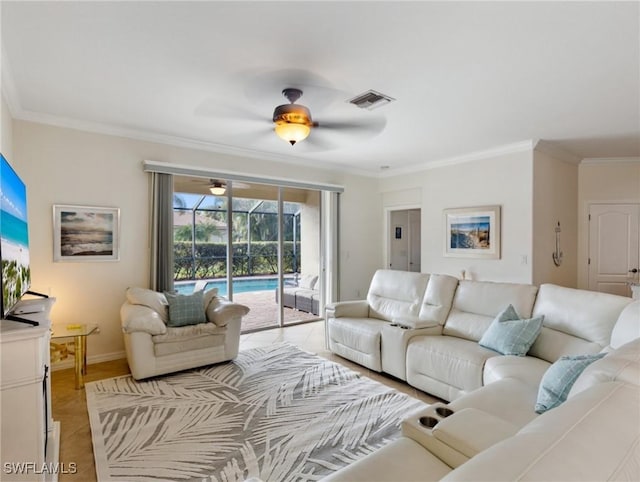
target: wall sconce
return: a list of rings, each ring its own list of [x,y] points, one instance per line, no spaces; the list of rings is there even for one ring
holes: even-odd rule
[[[559,220],[555,229],[555,251],[552,255],[553,261],[555,265],[559,267],[562,264],[563,254],[560,248],[560,236],[561,230],[560,223]]]

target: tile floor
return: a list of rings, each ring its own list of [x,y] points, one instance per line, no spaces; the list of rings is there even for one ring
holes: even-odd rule
[[[94,482],[96,478],[89,421],[84,390],[74,390],[74,369],[66,369],[52,372],[52,394],[53,416],[61,425],[60,461],[67,467],[72,462],[76,464],[77,470],[76,474],[60,474],[59,481]],[[289,342],[305,350],[344,365],[366,376],[427,403],[435,403],[437,399],[411,387],[395,378],[374,372],[331,353],[325,348],[324,321],[319,321],[306,324],[268,330],[242,335],[240,345],[241,350],[263,346],[284,341]],[[127,363],[124,359],[90,365],[85,380],[87,382],[129,374]]]

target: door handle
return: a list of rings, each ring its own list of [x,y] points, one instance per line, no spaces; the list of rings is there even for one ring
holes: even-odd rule
[[[638,269],[636,268],[629,270],[630,273],[638,273]]]

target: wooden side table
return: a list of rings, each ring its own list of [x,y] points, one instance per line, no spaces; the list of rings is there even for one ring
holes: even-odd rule
[[[74,355],[75,377],[75,388],[80,389],[84,387],[84,383],[83,376],[87,373],[86,352],[86,340],[88,336],[99,331],[98,324],[69,324],[65,326],[52,326],[51,340],[73,337],[74,343]]]

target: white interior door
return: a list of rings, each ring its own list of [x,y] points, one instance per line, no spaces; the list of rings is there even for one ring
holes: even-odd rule
[[[640,204],[594,204],[589,207],[589,289],[604,292],[626,296],[631,296],[630,282],[637,282],[640,256]]]
[[[420,272],[421,268],[421,209],[403,209],[389,212],[388,247],[388,254],[389,268],[397,270]]]

